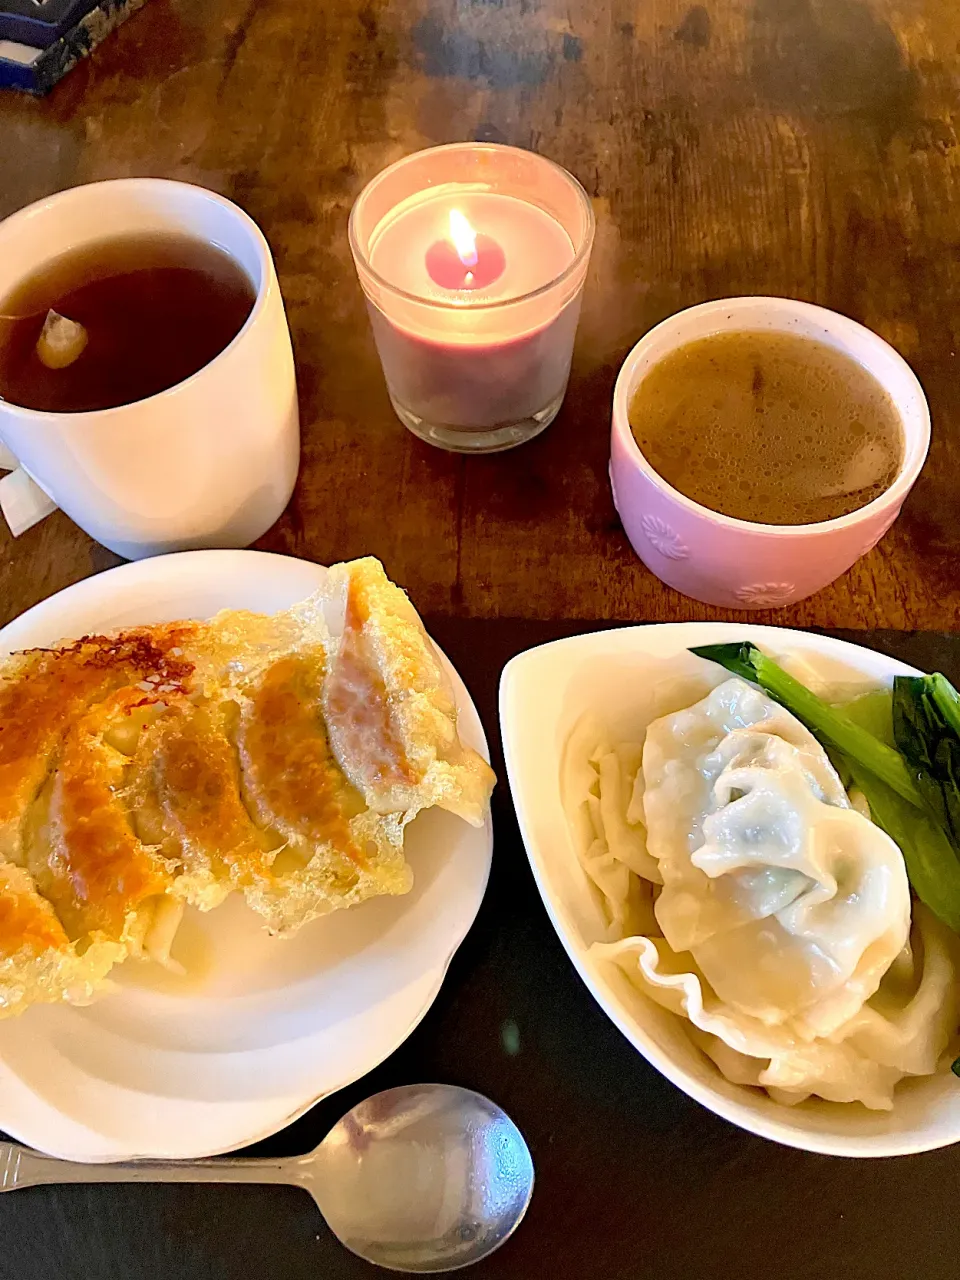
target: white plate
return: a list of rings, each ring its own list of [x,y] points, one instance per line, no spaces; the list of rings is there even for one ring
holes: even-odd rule
[[[424,812],[408,829],[406,848],[415,873],[415,888],[405,897],[376,899],[311,923],[289,940],[271,938],[241,901],[233,899],[206,915],[189,909],[173,950],[188,966],[189,976],[178,979],[150,963],[129,961],[115,972],[118,990],[85,1009],[43,1005],[0,1023],[0,1128],[27,1144],[56,1155],[87,1161],[148,1157],[195,1157],[238,1148],[277,1131],[325,1096],[374,1068],[404,1041],[432,1004],[451,958],[475,918],[487,883],[492,853],[492,821],[479,830],[444,812]],[[325,568],[305,561],[250,551],[195,551],[125,565],[81,582],[42,603],[0,631],[0,653],[133,624],[209,616],[226,607],[272,612],[292,606],[322,584]],[[446,663],[456,690],[463,739],[489,759],[480,719],[460,678]]]
[[[873,651],[828,637],[784,629],[725,623],[650,625],[573,637],[523,653],[507,664],[501,681],[500,714],[508,776],[520,826],[540,893],[557,933],[591,994],[630,1042],[671,1081],[709,1109],[752,1132],[801,1149],[851,1156],[890,1156],[939,1148],[960,1140],[960,1081],[946,1069],[936,1076],[903,1082],[897,1089],[892,1113],[871,1112],[859,1105],[841,1105],[812,1100],[791,1108],[774,1103],[765,1093],[730,1084],[688,1040],[680,1020],[638,991],[618,968],[588,955],[590,944],[603,937],[604,923],[597,895],[580,866],[560,797],[561,755],[572,725],[588,710],[597,714],[617,738],[640,741],[648,723],[663,711],[664,684],[687,684],[691,703],[726,674],[686,652],[690,646],[752,638],[775,656],[795,655],[810,660],[827,679],[849,681],[852,690],[891,683],[894,674],[919,674],[911,667]]]

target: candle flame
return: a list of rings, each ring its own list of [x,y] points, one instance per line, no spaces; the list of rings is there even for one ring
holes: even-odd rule
[[[476,241],[476,232],[467,218],[459,210],[453,209],[449,214],[450,237],[462,264],[469,269],[477,266],[478,256]]]

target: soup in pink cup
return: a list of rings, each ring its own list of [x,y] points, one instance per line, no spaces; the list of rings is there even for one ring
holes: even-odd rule
[[[895,520],[926,459],[930,437],[930,415],[925,395],[915,374],[899,354],[879,336],[853,320],[812,304],[782,298],[742,297],[706,303],[675,314],[649,331],[631,351],[619,374],[614,394],[610,470],[614,501],[631,544],[645,565],[669,586],[705,603],[733,609],[764,609],[790,604],[809,596],[839,577],[878,542]],[[862,507],[838,518],[802,525],[778,525],[749,522],[713,511],[682,494],[654,470],[635,441],[628,415],[631,402],[645,375],[669,354],[692,342],[725,331],[767,331],[795,334],[831,346],[866,369],[887,392],[897,412],[903,436],[903,457],[894,480],[881,495]]]

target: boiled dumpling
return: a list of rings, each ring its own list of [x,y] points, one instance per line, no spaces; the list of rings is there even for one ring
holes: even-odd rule
[[[914,902],[911,938],[880,984],[878,991],[832,1038],[865,1056],[905,1074],[920,1075],[934,1073],[948,1041],[957,1027],[960,992],[957,982],[958,939],[922,902]]]
[[[618,754],[596,722],[583,722],[571,736],[561,784],[583,866],[603,895],[612,940],[593,944],[592,956],[618,965],[641,991],[686,1021],[692,1038],[731,1082],[764,1088],[778,1101],[794,1104],[810,1096],[889,1110],[898,1080],[935,1071],[958,1020],[958,940],[921,904],[911,904],[901,852],[866,816],[852,808],[839,778],[816,739],[792,716],[746,681],[726,680],[698,703],[649,725],[635,785],[613,767]],[[631,758],[630,746],[619,749],[624,764]],[[644,837],[644,856],[634,847]]]
[[[906,1075],[933,1074],[956,1026],[958,1017],[957,940],[923,904],[917,904],[910,943],[885,976],[874,996],[830,1036],[811,1040],[798,1036],[789,1023],[774,1028],[737,1011],[720,1000],[690,955],[677,955],[663,938],[634,935],[592,947],[594,958],[615,962],[636,985],[663,1007],[689,1020],[692,1037],[731,1082],[765,1088],[776,1100],[792,1105],[812,1095],[836,1102],[860,1102],[871,1109],[888,1110],[892,1106],[894,1086]]]
[[[889,1109],[893,1087],[904,1073],[828,1040],[807,1040],[796,1035],[788,1025],[770,1027],[726,1005],[713,990],[689,953],[676,954],[662,937],[627,936],[616,942],[595,944],[591,952],[596,959],[616,962],[636,985],[663,1007],[688,1020],[692,1037],[731,1081],[781,1091],[783,1101],[800,1101],[813,1093],[832,1102],[860,1101],[874,1109]]]
[[[575,728],[564,748],[561,787],[583,869],[600,893],[610,937],[618,938],[631,931],[655,927],[648,895],[642,890],[645,882],[663,883],[656,861],[647,851],[642,818],[642,748],[633,743],[616,748],[608,742],[599,721],[587,715]]]
[[[665,938],[675,952],[690,952],[721,1001],[771,1027],[790,1022],[797,1037],[810,1039],[829,1034],[862,1006],[905,945],[910,925],[909,886],[901,851],[886,834],[850,806],[842,785],[819,744],[793,716],[742,680],[731,678],[695,706],[650,724],[644,745],[645,809],[648,850],[657,861],[665,884],[654,909]]]
[[[957,939],[922,903],[915,904],[911,941],[884,978],[876,994],[830,1038],[809,1043],[765,1044],[762,1039],[745,1042],[750,1052],[738,1052],[729,1042],[732,1037],[696,1031],[697,1042],[731,1081],[766,1088],[776,1100],[792,1105],[813,1094],[838,1102],[860,1101],[873,1109],[886,1110],[892,1106],[894,1086],[906,1075],[932,1075],[958,1022],[958,992],[956,979]],[[646,988],[657,999],[656,978]]]

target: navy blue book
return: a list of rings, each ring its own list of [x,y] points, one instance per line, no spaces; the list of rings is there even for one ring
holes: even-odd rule
[[[44,94],[122,21],[143,4],[146,0],[0,0],[0,87],[18,88],[34,94]]]

